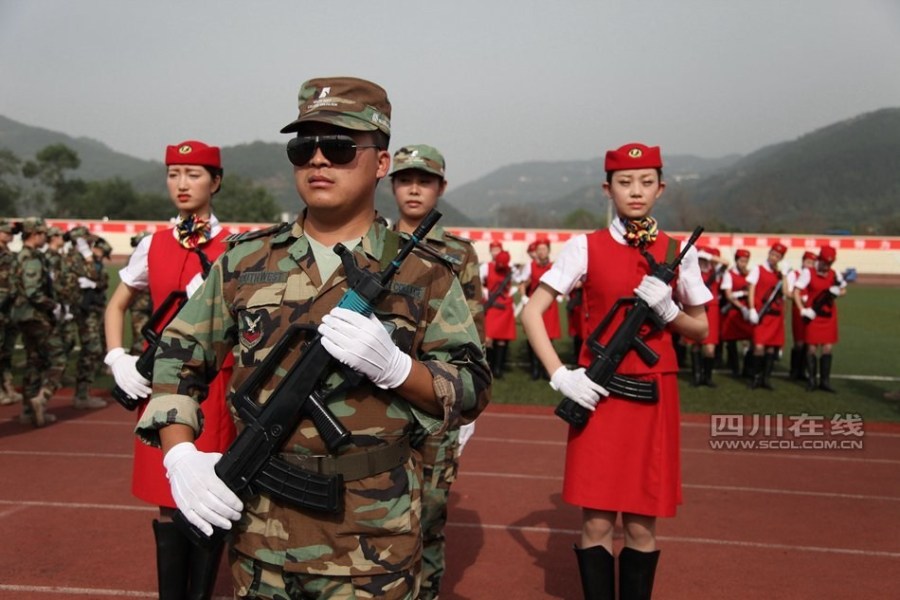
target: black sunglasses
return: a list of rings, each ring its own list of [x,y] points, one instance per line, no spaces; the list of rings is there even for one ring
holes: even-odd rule
[[[305,166],[313,157],[318,147],[326,159],[331,163],[340,165],[347,164],[354,160],[358,149],[369,148],[378,148],[377,145],[358,145],[353,138],[345,135],[327,135],[323,136],[303,136],[292,138],[287,144],[287,154],[290,162],[296,166]]]

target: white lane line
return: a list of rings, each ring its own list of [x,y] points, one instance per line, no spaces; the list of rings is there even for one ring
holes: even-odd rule
[[[726,546],[772,549],[807,552],[831,553],[872,557],[900,558],[900,552],[867,550],[848,548],[835,548],[814,546],[756,542],[737,540],[730,540],[676,536],[657,536],[657,540],[678,543],[693,543]],[[446,526],[458,528],[494,530],[514,530],[533,533],[581,535],[581,531],[576,529],[566,529],[546,527],[526,526],[499,525],[479,523],[458,523],[449,520]]]
[[[0,506],[5,505],[32,507],[43,507],[66,508],[133,511],[158,512],[159,508],[147,505],[110,504],[102,503],[55,502],[51,501],[19,500],[10,500],[0,499]]]
[[[52,451],[16,450],[0,450],[0,455],[37,456],[62,457],[71,458],[112,458],[119,459],[126,458],[130,459],[134,457],[132,454],[93,452],[74,452]]]
[[[0,584],[0,591],[8,591],[20,593],[50,593],[64,595],[76,595],[93,597],[102,596],[133,598],[158,598],[158,593],[154,591],[125,590],[55,586],[15,585],[17,584]],[[233,596],[213,596],[213,600],[230,600]]]
[[[730,486],[703,484],[694,484],[684,483],[682,488],[691,489],[781,495],[789,495],[843,499],[900,502],[900,496],[853,494],[834,492],[822,492],[798,490],[787,490],[775,488],[764,488],[745,486]],[[562,476],[514,474],[502,472],[491,472],[471,471],[462,469],[457,477],[471,476],[476,477],[486,477],[494,479],[521,479],[551,481],[563,481]]]

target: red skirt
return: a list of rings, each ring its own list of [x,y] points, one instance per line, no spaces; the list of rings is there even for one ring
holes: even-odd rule
[[[724,316],[721,320],[721,341],[749,340],[752,336],[753,327],[751,323],[744,319],[742,313],[737,309],[731,308]]]
[[[511,298],[507,297],[502,299],[498,299],[497,304],[493,306],[485,311],[485,336],[490,339],[497,340],[504,340],[508,341],[516,339],[516,330],[515,317],[512,304],[513,302]]]
[[[235,424],[225,401],[228,385],[233,369],[229,367],[221,370],[214,380],[210,383],[208,397],[200,406],[203,414],[203,431],[195,442],[198,449],[205,452],[224,452],[229,446],[236,436]],[[146,445],[135,436],[132,484],[132,492],[135,497],[153,505],[176,508],[163,463],[163,454],[159,448]],[[138,411],[138,419],[146,408],[145,402]]]
[[[830,316],[826,317],[820,315],[805,325],[805,339],[806,343],[811,345],[830,344],[838,343],[837,307],[835,303],[831,308],[831,312]]]
[[[792,337],[794,345],[799,345],[805,343],[805,334],[806,324],[801,317],[799,309],[796,304],[797,303],[792,302],[791,321],[791,325]]]
[[[660,399],[656,404],[639,403],[614,396],[602,399],[582,430],[570,427],[567,447],[562,499],[573,505],[605,511],[623,512],[660,517],[674,516],[682,498],[680,459],[680,415],[677,374],[652,374],[657,383]]]
[[[785,330],[783,313],[780,312],[776,315],[766,314],[753,329],[752,340],[754,345],[777,347],[782,347],[784,344]]]

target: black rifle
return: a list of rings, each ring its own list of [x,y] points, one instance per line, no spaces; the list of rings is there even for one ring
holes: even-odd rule
[[[141,330],[141,334],[147,342],[147,346],[137,360],[135,365],[137,372],[149,381],[152,379],[155,354],[159,344],[162,332],[178,313],[187,300],[187,293],[181,290],[171,291],[162,303],[152,314]],[[112,396],[118,403],[128,410],[133,410],[139,406],[142,400],[133,398],[117,385],[112,388]],[[177,304],[177,308],[173,312],[171,308]],[[161,322],[166,319],[165,323]]]
[[[509,271],[501,283],[490,294],[485,302],[484,309],[486,310],[495,306],[495,305],[499,308],[505,308],[501,305],[497,305],[498,298],[503,294],[509,285],[513,274],[511,266],[509,267]]]
[[[664,328],[665,324],[645,301],[636,297],[619,298],[585,342],[595,357],[586,371],[586,376],[612,393],[634,400],[652,403],[657,401],[657,390],[654,382],[624,377],[614,373],[624,358],[632,349],[636,351],[646,365],[653,366],[659,359],[659,355],[650,348],[639,335],[642,328],[648,322],[658,329]],[[677,258],[670,264],[657,264],[651,254],[641,250],[651,269],[651,275],[668,284],[674,279],[676,270],[685,255],[701,235],[703,228],[697,227]],[[564,398],[556,408],[555,414],[577,429],[583,427],[591,414],[589,410],[569,398]],[[621,307],[627,307],[624,319],[605,346],[599,343],[599,337],[604,334]]]
[[[831,293],[830,289],[825,289],[820,292],[809,306],[815,311],[816,315],[829,317],[831,315],[830,311],[825,311],[826,307],[832,305],[834,300],[837,296]],[[809,323],[812,319],[803,316],[804,323]]]
[[[288,370],[264,404],[260,405],[254,400],[263,386],[274,374],[299,333],[309,327],[292,326],[264,360],[235,392],[232,402],[245,425],[215,466],[216,475],[236,494],[244,500],[264,490],[303,508],[336,513],[342,509],[343,479],[340,474],[322,475],[296,467],[275,455],[304,418],[309,416],[330,451],[335,452],[350,441],[350,434],[326,406],[325,400],[332,392],[324,381],[335,371],[337,363],[322,345],[321,336],[316,333],[301,355]],[[334,249],[340,256],[350,286],[337,305],[363,315],[371,315],[377,302],[387,291],[394,275],[408,255],[442,216],[433,209],[414,232],[385,270],[377,274],[358,267],[350,250],[339,244]],[[178,510],[173,518],[196,544],[205,545],[219,541],[228,531],[215,528],[212,536],[208,536],[188,521]]]
[[[759,321],[761,322],[763,318],[771,309],[774,302],[780,298],[783,285],[783,279],[780,279],[770,293],[758,313]]]

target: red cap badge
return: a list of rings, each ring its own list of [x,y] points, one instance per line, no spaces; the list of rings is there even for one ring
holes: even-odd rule
[[[653,168],[662,168],[663,165],[659,146],[654,146],[650,147],[639,143],[630,143],[620,147],[616,150],[611,150],[606,153],[605,162],[605,171],[609,172],[621,170]]]

